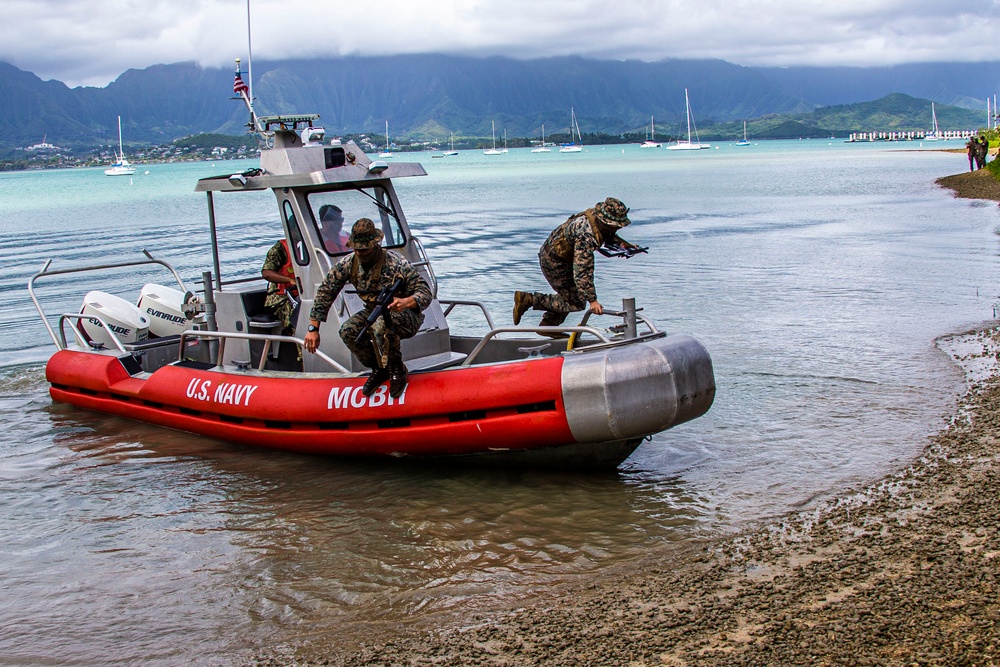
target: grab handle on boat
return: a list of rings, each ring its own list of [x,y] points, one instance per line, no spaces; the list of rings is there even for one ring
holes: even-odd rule
[[[428,275],[431,292],[433,297],[436,298],[438,294],[438,281],[422,243],[415,235],[411,239],[417,252],[419,259],[411,264],[415,267],[425,267]]]
[[[450,299],[438,299],[439,304],[443,306],[447,306],[443,312],[445,320],[456,306],[462,305],[466,306],[470,306],[478,308],[482,311],[488,326],[492,329],[496,328],[489,312],[483,303],[472,300]]]

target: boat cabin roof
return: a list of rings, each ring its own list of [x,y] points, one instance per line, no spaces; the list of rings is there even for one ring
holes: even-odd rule
[[[262,149],[260,168],[253,168],[240,173],[200,178],[195,188],[195,192],[230,192],[302,187],[320,189],[353,186],[365,187],[373,182],[402,177],[427,175],[420,163],[373,161],[352,141],[345,144],[323,144],[324,130],[310,125],[317,116],[313,115],[263,117],[259,120],[265,127],[278,126],[273,132],[273,147]],[[299,124],[306,124],[305,129],[299,129]]]

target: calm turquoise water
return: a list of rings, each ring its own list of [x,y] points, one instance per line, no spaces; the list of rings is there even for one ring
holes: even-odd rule
[[[918,453],[961,389],[961,376],[934,344],[935,337],[993,319],[999,274],[996,204],[955,200],[932,181],[967,168],[965,155],[921,150],[918,144],[847,145],[839,141],[787,141],[683,153],[627,147],[593,147],[580,155],[532,154],[523,148],[492,158],[475,151],[441,159],[418,155],[430,175],[396,183],[409,219],[435,264],[443,297],[480,298],[499,322],[509,322],[512,291],[544,287],[534,256],[549,230],[571,213],[614,195],[633,208],[627,238],[651,247],[649,256],[598,262],[598,292],[605,306],[632,295],[662,330],[694,333],[712,352],[719,390],[710,414],[646,442],[616,474],[602,476],[358,464],[251,450],[51,403],[42,366],[53,348],[26,292],[26,281],[51,257],[54,267],[138,257],[143,248],[172,263],[190,283],[209,267],[205,198],[193,192],[195,178],[246,169],[247,163],[148,165],[131,178],[106,178],[100,169],[0,175],[0,418],[7,428],[0,438],[0,628],[0,664],[230,664],[253,652],[333,636],[346,650],[363,638],[388,638],[400,625],[450,620],[502,601],[517,600],[659,548],[668,562],[675,548],[818,502],[900,467]],[[270,193],[216,198],[226,262],[253,276],[279,227]],[[50,313],[77,310],[87,286],[76,279],[47,281],[40,294]],[[133,270],[112,291],[133,300],[143,282],[161,277]]]

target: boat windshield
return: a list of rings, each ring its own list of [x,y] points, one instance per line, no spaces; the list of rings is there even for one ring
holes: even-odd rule
[[[351,251],[347,244],[352,225],[360,218],[370,218],[382,230],[384,237],[381,243],[383,247],[399,247],[405,244],[405,238],[388,194],[384,188],[377,187],[311,193],[308,197],[314,223],[326,251],[331,255],[343,254]]]

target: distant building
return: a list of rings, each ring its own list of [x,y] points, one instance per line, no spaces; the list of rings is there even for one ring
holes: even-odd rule
[[[43,135],[43,142],[29,146],[24,149],[30,151],[49,150],[60,150],[58,146],[53,145],[46,142],[47,135]]]

